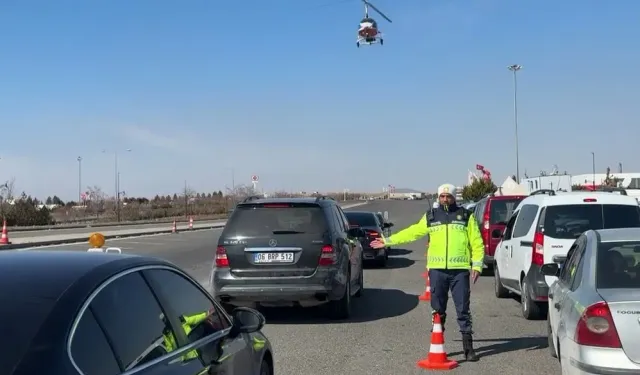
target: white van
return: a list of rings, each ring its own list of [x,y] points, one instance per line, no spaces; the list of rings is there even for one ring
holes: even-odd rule
[[[545,318],[548,307],[548,288],[557,278],[550,276],[544,276],[539,270],[544,263],[552,263],[566,256],[569,249],[577,237],[587,230],[619,228],[640,227],[640,208],[635,198],[609,192],[574,192],[557,194],[550,190],[542,190],[533,193],[521,202],[510,218],[503,233],[493,233],[489,235],[502,238],[497,246],[494,261],[495,295],[499,298],[508,297],[510,292],[520,295],[523,315],[526,319]]]

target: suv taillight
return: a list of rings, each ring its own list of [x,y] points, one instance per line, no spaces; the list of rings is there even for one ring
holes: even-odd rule
[[[229,263],[226,250],[223,246],[217,246],[216,253],[215,261],[216,267],[220,268],[224,268],[229,267]]]
[[[489,201],[483,213],[483,219],[482,217],[483,225],[481,231],[483,239],[486,248],[487,247],[488,248],[490,240],[490,231],[489,233],[490,227],[490,201]]]
[[[578,321],[575,334],[575,340],[577,344],[588,346],[612,348],[621,348],[621,343],[612,316],[611,312],[606,302],[598,302],[586,308],[582,315]]]
[[[537,231],[534,235],[532,250],[532,264],[535,265],[542,266],[544,263],[544,234]]]
[[[335,264],[337,259],[335,250],[334,250],[333,246],[329,245],[323,245],[321,249],[321,255],[319,261],[319,266],[330,266]]]

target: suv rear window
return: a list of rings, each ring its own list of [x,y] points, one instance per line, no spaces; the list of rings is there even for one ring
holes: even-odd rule
[[[550,237],[560,239],[574,239],[587,230],[625,228],[631,228],[640,227],[640,207],[629,205],[616,205],[612,204],[598,205],[576,204],[578,205],[565,205],[547,206],[544,221],[544,234]]]
[[[291,204],[287,203],[283,204],[272,204],[241,205],[237,206],[225,227],[225,232],[229,234],[236,233],[240,235],[252,236],[269,235],[279,232],[286,232],[315,233],[313,234],[323,233],[327,230],[327,226],[323,210],[320,206],[312,204]]]
[[[640,242],[636,241],[626,242],[604,242],[599,244],[596,262],[596,288],[636,288],[640,287]]]
[[[509,219],[514,211],[518,206],[523,199],[524,198],[515,198],[511,199],[492,199],[490,207],[490,224],[506,224]]]
[[[373,214],[369,213],[364,213],[344,212],[351,226],[372,227],[379,226]]]

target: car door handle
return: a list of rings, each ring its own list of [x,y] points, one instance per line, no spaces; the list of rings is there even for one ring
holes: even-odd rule
[[[556,310],[560,310],[561,304],[559,302],[555,302],[557,303],[554,303],[554,307]]]

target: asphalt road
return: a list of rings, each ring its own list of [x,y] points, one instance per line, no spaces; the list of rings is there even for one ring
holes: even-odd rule
[[[78,228],[61,228],[37,230],[20,231],[20,230],[13,231],[9,227],[9,235],[10,239],[17,238],[33,238],[49,236],[60,236],[86,234],[87,236],[94,232],[114,232],[114,231],[139,229],[143,230],[150,229],[171,229],[172,223],[168,223],[131,224],[124,225],[96,226],[90,226]],[[227,220],[210,220],[198,221],[196,216],[194,219],[194,224],[213,224],[225,222]],[[180,229],[184,229],[188,224],[184,222],[180,222],[177,227]],[[345,203],[349,205],[358,204],[359,202],[350,201]]]
[[[426,303],[417,301],[424,288],[424,282],[420,275],[424,270],[424,240],[394,250],[387,269],[366,268],[365,273],[365,290],[362,298],[354,300],[354,315],[349,321],[335,322],[324,319],[319,309],[269,309],[265,311],[268,323],[264,330],[272,342],[275,352],[276,374],[351,374],[355,375],[384,374],[421,374],[427,371],[416,369],[416,361],[428,354],[430,334],[430,309]],[[459,368],[449,373],[455,374],[492,375],[496,373],[516,373],[524,375],[557,374],[561,372],[556,361],[548,355],[545,321],[527,321],[521,316],[519,303],[514,299],[498,300],[493,293],[493,278],[483,276],[472,289],[472,302],[476,347],[482,357],[479,363],[461,363]],[[107,245],[121,247],[124,252],[155,255],[170,260],[190,273],[203,284],[207,284],[216,241],[220,233],[219,229],[171,235],[161,235],[109,241]],[[415,221],[430,208],[426,201],[377,201],[353,210],[387,211],[398,229]],[[461,344],[454,315],[454,305],[449,303],[450,318],[446,326],[446,349],[452,358],[461,360]],[[47,249],[75,249],[86,252],[86,245],[54,246]]]

